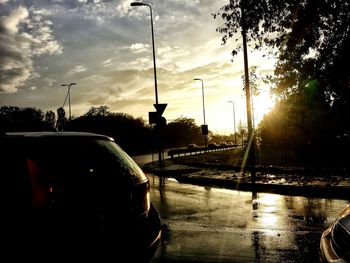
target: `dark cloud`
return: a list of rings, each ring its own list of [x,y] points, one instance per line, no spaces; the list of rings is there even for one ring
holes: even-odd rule
[[[53,54],[61,52],[61,47],[54,39],[51,33],[51,22],[44,17],[49,14],[43,10],[31,10],[32,14],[24,7],[18,7],[6,15],[0,16],[0,92],[16,92],[19,87],[23,86],[25,82],[38,76],[38,74],[35,70],[33,64],[33,57],[45,54]]]

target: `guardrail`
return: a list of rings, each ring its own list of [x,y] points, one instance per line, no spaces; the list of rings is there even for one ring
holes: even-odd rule
[[[188,149],[189,148],[184,148],[172,149],[168,151],[168,155],[171,158],[189,155],[201,154],[206,152],[219,151],[223,150],[232,149],[237,147],[240,145],[230,145],[229,146],[225,146],[205,147],[199,147]]]

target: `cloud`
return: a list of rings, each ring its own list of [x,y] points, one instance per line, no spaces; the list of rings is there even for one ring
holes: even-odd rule
[[[108,67],[113,65],[113,61],[112,58],[110,58],[102,62],[103,67]]]
[[[150,46],[149,44],[137,43],[130,45],[130,50],[134,52],[135,53],[139,53],[144,52],[149,50]]]
[[[130,7],[131,9],[130,3],[134,1],[132,0],[122,0],[120,4],[116,7],[116,9],[121,17],[126,16],[130,14]]]
[[[116,7],[116,1],[112,1],[90,0],[75,0],[78,2],[70,2],[72,5],[72,11],[77,15],[85,19],[94,21],[98,24],[102,24],[109,20],[112,20],[116,17],[123,17],[128,12],[127,8],[130,7],[131,0],[123,2]]]
[[[72,76],[78,74],[76,73],[80,73],[85,71],[88,69],[85,66],[81,65],[77,65],[67,73],[68,76]]]
[[[9,14],[0,17],[0,92],[16,92],[19,87],[23,86],[27,80],[40,76],[34,69],[33,57],[45,54],[58,54],[62,52],[62,48],[53,37],[51,28],[52,22],[44,17],[50,13],[42,9],[32,10],[31,14],[25,7],[18,7]]]

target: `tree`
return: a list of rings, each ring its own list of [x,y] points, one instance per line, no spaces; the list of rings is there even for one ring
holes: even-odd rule
[[[284,60],[293,61],[297,64],[308,60],[307,55],[315,55],[315,57],[323,57],[322,61],[329,65],[343,51],[343,48],[347,46],[349,33],[349,16],[350,6],[347,1],[337,0],[300,0],[302,1],[288,0],[283,1],[277,0],[230,0],[230,3],[220,8],[219,11],[213,14],[214,18],[220,17],[225,21],[223,25],[217,28],[217,31],[223,34],[222,40],[224,45],[231,38],[235,38],[235,42],[239,44],[232,52],[234,56],[242,47],[236,35],[242,27],[242,10],[244,10],[248,42],[256,49],[271,48],[271,53],[277,54],[276,49],[280,54],[280,61]],[[332,58],[331,62],[326,62],[326,58]]]
[[[1,131],[5,132],[16,131],[37,131],[50,130],[44,120],[44,115],[41,109],[39,109],[32,107],[31,108],[27,107],[22,108],[14,106],[2,106],[0,109],[0,121]]]
[[[107,106],[103,106],[95,107],[93,105],[85,115],[88,116],[107,116],[111,113],[108,110],[109,107]]]
[[[91,107],[87,113],[68,122],[66,126],[67,130],[83,131],[104,134],[114,138],[118,144],[130,154],[142,153],[148,151],[151,147],[152,142],[150,129],[142,118],[135,118],[129,114],[112,112],[108,111],[108,106],[101,106],[97,107]]]
[[[238,133],[241,138],[241,145],[243,146],[245,143],[246,138],[248,133],[247,130],[246,126],[240,121],[238,125]]]
[[[54,130],[55,128],[56,121],[56,117],[54,112],[50,110],[45,113],[45,122],[47,125],[49,129]]]
[[[185,146],[192,143],[197,144],[202,144],[202,138],[201,131],[200,127],[196,125],[195,120],[191,118],[181,117],[169,123],[168,124],[165,129],[165,140],[169,147],[178,147]]]
[[[264,49],[269,48],[271,54],[278,55],[279,60],[276,66],[274,81],[276,85],[274,90],[281,98],[296,92],[304,90],[306,84],[310,81],[316,80],[320,83],[319,88],[327,102],[335,104],[344,102],[344,97],[349,98],[349,71],[344,66],[349,60],[350,8],[348,1],[336,0],[303,0],[299,1],[289,0],[282,1],[278,0],[231,0],[229,4],[222,6],[218,12],[214,14],[214,18],[221,16],[225,23],[216,30],[223,34],[222,40],[224,45],[229,38],[235,37],[236,44],[239,40],[237,34],[242,25],[242,10],[244,10],[245,16],[248,42],[257,49]],[[231,52],[234,56],[242,47],[241,43]]]
[[[223,43],[225,44],[229,38],[235,37],[242,25],[242,12],[245,16],[248,43],[257,49],[270,49],[270,54],[279,58],[273,75],[270,79],[273,85],[273,91],[279,98],[281,102],[280,107],[284,108],[284,119],[279,118],[280,124],[272,120],[270,114],[269,123],[264,127],[275,125],[275,130],[286,125],[285,120],[287,120],[290,129],[297,134],[298,141],[314,144],[326,141],[331,141],[340,136],[350,133],[350,103],[350,76],[347,64],[350,58],[349,54],[350,38],[350,5],[348,1],[336,0],[303,0],[299,1],[289,0],[282,1],[276,0],[231,0],[229,4],[223,6],[213,17],[221,16],[225,23],[216,30],[223,34]],[[231,52],[234,56],[243,46],[239,45]],[[236,38],[236,42],[240,39]]]
[[[66,125],[67,121],[67,119],[65,115],[65,111],[63,107],[61,107],[57,109],[57,116],[56,129],[59,131],[63,131]]]
[[[14,127],[15,117],[16,113],[21,109],[19,107],[11,106],[3,106],[1,107],[0,108],[0,126],[1,132],[11,131]]]

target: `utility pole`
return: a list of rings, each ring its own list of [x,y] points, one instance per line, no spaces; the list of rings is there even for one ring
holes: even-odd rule
[[[250,95],[251,95],[249,81],[248,59],[247,52],[246,30],[245,11],[245,7],[242,3],[246,1],[241,1],[241,12],[242,16],[241,19],[242,31],[241,31],[243,42],[244,65],[245,79],[245,83],[246,105],[247,116],[248,134],[248,144],[247,148],[250,167],[251,173],[251,179],[254,183],[256,178],[255,169],[255,136],[252,124],[251,98]]]
[[[68,84],[63,84],[60,86],[67,86],[68,88],[67,94],[64,101],[62,108],[64,108],[67,98],[68,96],[69,108],[69,120],[71,120],[71,106],[70,91],[72,85],[76,85],[76,83],[70,83]]]

